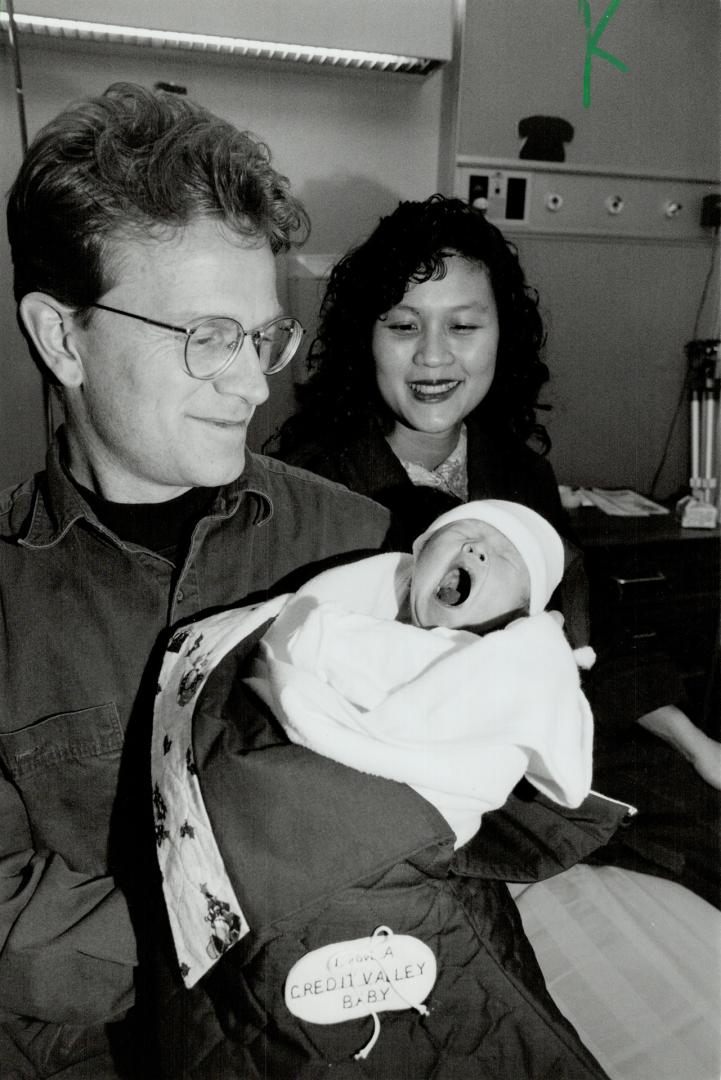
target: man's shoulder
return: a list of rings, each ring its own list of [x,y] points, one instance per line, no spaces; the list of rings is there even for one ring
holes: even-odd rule
[[[291,465],[278,459],[259,454],[252,454],[252,467],[254,475],[263,478],[272,502],[274,494],[295,491],[328,504],[333,504],[376,516],[380,520],[387,520],[389,516],[388,510],[372,499],[351,490],[343,484],[296,465]]]
[[[0,491],[0,541],[12,541],[21,535],[32,509],[38,485],[38,476],[37,474],[18,484],[12,485]]]

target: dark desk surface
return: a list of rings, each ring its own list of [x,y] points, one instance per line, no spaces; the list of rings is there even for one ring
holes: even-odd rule
[[[574,532],[582,547],[659,543],[694,540],[720,541],[721,528],[707,529],[682,528],[673,513],[652,515],[647,517],[625,517],[608,515],[596,507],[579,507],[568,511]]]

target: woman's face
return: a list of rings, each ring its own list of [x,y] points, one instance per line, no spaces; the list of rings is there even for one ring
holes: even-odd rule
[[[373,329],[372,346],[377,383],[381,395],[401,427],[438,436],[459,428],[462,421],[486,396],[494,377],[499,334],[498,314],[488,272],[482,265],[454,254],[445,260],[447,272],[444,278],[413,285],[407,290],[400,303],[378,318]]]

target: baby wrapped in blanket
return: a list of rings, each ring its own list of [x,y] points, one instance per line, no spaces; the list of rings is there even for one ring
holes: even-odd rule
[[[591,649],[572,650],[563,633],[560,617],[544,610],[563,573],[564,555],[561,538],[547,521],[524,505],[501,500],[482,500],[462,505],[438,518],[414,543],[413,554],[387,553],[324,572],[286,599],[262,640],[248,682],[279,719],[291,741],[364,772],[409,784],[445,816],[461,846],[477,832],[483,813],[501,806],[524,775],[541,793],[571,808],[584,800],[591,784],[592,719],[577,670],[594,662]]]

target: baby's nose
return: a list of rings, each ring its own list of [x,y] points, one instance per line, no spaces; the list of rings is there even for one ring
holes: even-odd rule
[[[485,546],[481,541],[474,541],[468,540],[463,545],[463,551],[467,554],[473,555],[482,562],[487,558]]]

